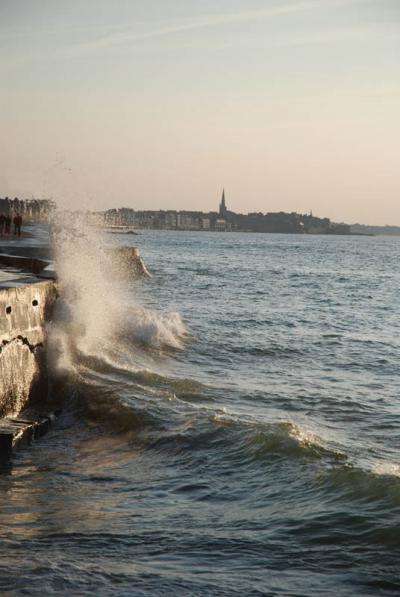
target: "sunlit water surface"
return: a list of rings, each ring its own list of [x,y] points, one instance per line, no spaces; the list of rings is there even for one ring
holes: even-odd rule
[[[152,232],[107,235],[108,244],[138,245],[153,278],[130,284],[124,295],[127,311],[119,322],[119,335],[75,353],[74,373],[61,421],[46,437],[15,457],[13,465],[0,475],[0,590],[6,594],[135,595],[226,595],[339,596],[400,594],[400,388],[398,375],[400,323],[400,239],[313,236]],[[96,323],[100,332],[106,322],[103,314]]]

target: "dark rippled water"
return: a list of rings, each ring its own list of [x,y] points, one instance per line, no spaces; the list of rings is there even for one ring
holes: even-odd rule
[[[110,242],[138,245],[154,278],[131,285],[126,301],[158,312],[140,328],[137,312],[135,332],[123,320],[115,340],[98,347],[97,353],[76,351],[75,376],[67,383],[69,395],[60,424],[44,439],[16,457],[12,467],[0,476],[0,590],[7,594],[124,595],[251,595],[308,596],[400,595],[400,492],[399,325],[400,239],[279,235],[144,232],[141,236],[110,235]],[[163,315],[173,311],[180,313],[187,330],[179,348],[156,342]]]

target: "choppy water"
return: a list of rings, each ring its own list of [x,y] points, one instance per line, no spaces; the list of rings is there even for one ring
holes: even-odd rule
[[[115,305],[116,295],[102,297],[104,310],[94,308],[88,326],[99,333],[72,347],[61,343],[70,398],[58,427],[29,450],[18,454],[12,467],[0,477],[0,591],[10,594],[127,595],[255,595],[309,596],[400,595],[400,412],[399,405],[400,239],[342,237],[150,232],[137,236],[109,235],[107,242],[138,245],[153,277],[148,281],[131,283],[127,290],[116,282],[103,294],[117,290],[124,298]],[[107,313],[117,313],[112,332],[102,339]]]

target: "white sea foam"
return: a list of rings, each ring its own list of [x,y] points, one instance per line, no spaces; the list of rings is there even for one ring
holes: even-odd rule
[[[281,422],[281,427],[284,428],[288,435],[300,445],[303,446],[309,446],[324,447],[322,439],[311,430],[305,427],[302,427],[298,424],[296,424],[291,421]]]
[[[389,476],[400,477],[400,465],[396,463],[388,462],[384,462],[377,464],[373,467],[372,472],[379,476]]]
[[[128,330],[134,338],[144,343],[157,347],[161,347],[167,345],[176,348],[182,348],[182,339],[186,332],[185,327],[179,313],[174,312],[162,314],[135,306],[129,310],[130,316]]]
[[[77,214],[63,213],[57,218],[54,237],[54,246],[60,296],[55,315],[55,321],[50,330],[50,347],[53,354],[52,363],[58,370],[72,368],[79,354],[95,356],[116,353],[115,347],[124,341],[125,346],[130,343],[132,349],[145,346],[160,349],[164,346],[181,348],[185,327],[178,313],[159,313],[153,310],[149,310],[135,303],[131,286],[117,278],[115,274],[115,264],[102,232],[88,225]]]

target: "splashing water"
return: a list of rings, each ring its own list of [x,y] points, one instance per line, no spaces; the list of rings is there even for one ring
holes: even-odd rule
[[[137,356],[140,349],[151,349],[160,350],[164,347],[181,348],[186,331],[180,315],[176,313],[159,313],[145,308],[135,303],[133,292],[132,283],[120,278],[113,249],[106,245],[105,237],[100,230],[88,224],[82,216],[74,213],[64,213],[56,219],[54,242],[54,249],[59,282],[60,299],[56,307],[55,322],[51,327],[49,340],[53,369],[75,369],[81,355],[101,356],[107,357],[111,353],[115,356],[117,346],[120,353],[122,345],[130,353],[128,357]]]

